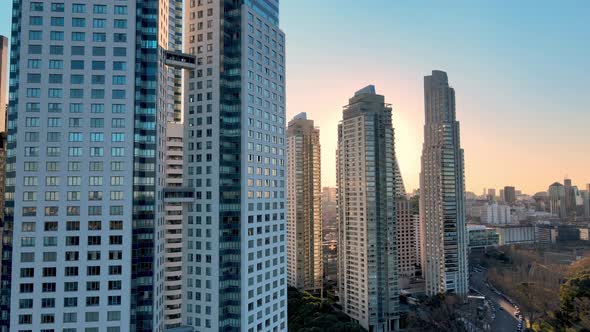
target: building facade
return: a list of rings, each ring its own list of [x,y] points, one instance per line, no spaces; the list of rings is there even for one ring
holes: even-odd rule
[[[319,292],[323,289],[322,228],[321,158],[320,133],[313,121],[308,119],[305,113],[301,113],[289,122],[287,130],[287,228],[288,279],[289,285],[305,291]]]
[[[487,202],[480,207],[481,211],[480,216],[482,223],[491,224],[507,224],[512,223],[512,217],[511,210],[510,206],[506,205],[499,204],[496,202],[491,203]]]
[[[469,235],[469,249],[471,252],[476,251],[484,251],[490,247],[497,247],[499,244],[499,236],[496,229],[487,227],[482,225],[468,225],[467,227]]]
[[[566,219],[567,217],[566,199],[565,190],[563,185],[557,182],[556,182],[549,186],[548,192],[549,200],[549,212],[555,216],[561,219]]]
[[[7,72],[8,64],[8,48],[9,42],[7,37],[0,35],[0,132],[6,132],[6,119],[8,103],[7,95],[8,87],[8,76]]]
[[[15,0],[13,4],[12,43],[8,119],[6,182],[4,245],[0,324],[4,330],[33,331],[64,329],[68,331],[163,331],[164,219],[162,195],[167,113],[174,103],[165,91],[169,77],[165,54],[169,46],[168,4],[157,0],[117,2],[103,0],[52,2]]]
[[[186,279],[183,314],[184,325],[192,326],[196,331],[285,331],[287,327],[287,272],[285,175],[286,171],[285,140],[285,37],[279,26],[279,0],[193,0],[184,2],[185,24],[184,51],[195,56],[197,69],[185,74],[184,118],[185,186],[195,190],[195,203],[188,204],[185,219],[187,249],[185,253],[184,275]]]
[[[515,187],[511,186],[506,186],[505,188],[504,186],[503,194],[502,199],[503,197],[503,201],[509,204],[514,204],[516,201],[516,191]]]
[[[501,246],[514,244],[518,244],[535,243],[535,227],[528,225],[504,225],[498,226],[489,227],[495,229],[498,236],[498,244]]]
[[[468,236],[466,228],[465,211],[464,158],[460,143],[459,123],[456,119],[455,104],[455,91],[448,83],[447,74],[441,71],[433,71],[431,76],[425,76],[425,107],[426,119],[422,160],[422,170],[420,176],[420,204],[422,259],[422,269],[426,284],[426,293],[430,295],[449,292],[464,294],[468,293],[468,267],[467,256]]]
[[[410,280],[415,277],[419,270],[420,262],[419,249],[417,248],[420,244],[416,240],[419,235],[417,232],[419,228],[419,215],[412,212],[409,200],[399,197],[396,201],[396,222],[397,242],[398,264],[398,273],[400,280],[400,289],[408,285]]]
[[[366,329],[372,331],[391,331],[397,327],[399,306],[398,291],[395,197],[396,188],[394,134],[392,123],[392,107],[385,103],[383,96],[377,95],[373,86],[369,86],[357,92],[349,101],[349,105],[344,108],[342,120],[338,127],[337,172],[337,193],[339,236],[339,279],[338,288],[340,301],[344,312]]]
[[[185,280],[183,276],[183,254],[186,250],[184,239],[186,235],[183,223],[183,216],[188,204],[194,202],[194,189],[184,187],[183,176],[184,168],[183,123],[169,122],[167,126],[164,199],[165,217],[164,235],[165,239],[164,286],[165,305],[164,310],[164,326],[166,330],[182,326],[182,312],[184,303],[183,294],[183,288]]]

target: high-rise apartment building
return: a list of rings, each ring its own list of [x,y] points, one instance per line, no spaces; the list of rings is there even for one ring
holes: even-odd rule
[[[342,120],[338,127],[337,174],[338,191],[337,195],[339,231],[339,298],[344,312],[366,329],[372,331],[391,331],[397,326],[399,305],[398,298],[398,288],[395,198],[396,188],[396,167],[391,105],[384,103],[384,96],[376,94],[374,86],[368,86],[356,93],[349,101],[349,105],[344,108]]]
[[[590,218],[590,188],[587,189],[582,191],[581,193],[583,201],[583,215],[585,220],[588,221]]]
[[[8,65],[8,38],[4,36],[0,35],[0,132],[6,132],[6,114],[8,103],[7,95],[8,87],[8,77],[7,73]]]
[[[336,196],[337,192],[336,188],[330,187],[324,187],[322,190],[322,198],[323,202],[328,203],[336,203]]]
[[[185,74],[184,122],[185,186],[195,189],[195,203],[188,204],[185,219],[187,249],[185,254],[184,275],[186,279],[183,313],[184,325],[192,326],[199,331],[285,331],[287,327],[287,292],[285,162],[285,37],[279,26],[279,0],[191,0],[184,2],[185,23],[184,50],[196,57],[197,69]]]
[[[398,272],[400,283],[400,288],[406,287],[411,279],[414,278],[419,270],[420,260],[419,251],[417,247],[420,243],[416,241],[419,227],[419,215],[412,213],[410,201],[403,197],[396,200],[396,222],[397,242],[398,264]]]
[[[171,80],[168,51],[176,32],[169,30],[170,7],[168,1],[153,0],[131,1],[30,1],[14,0],[13,8],[6,174],[6,220],[0,304],[0,324],[5,331],[164,331],[165,224],[163,192],[165,178],[166,118],[175,105],[169,88]]]
[[[514,204],[516,201],[516,191],[515,187],[511,186],[506,186],[505,188],[504,186],[503,197],[504,202],[508,203],[509,204]]]
[[[420,176],[420,204],[422,260],[422,269],[426,284],[426,293],[430,295],[449,292],[468,294],[468,263],[467,259],[468,235],[466,228],[465,209],[464,159],[460,143],[459,123],[456,118],[455,103],[455,91],[448,83],[447,73],[440,71],[433,71],[431,76],[426,76],[424,81],[425,93],[425,116],[424,141],[422,157],[422,168]]]
[[[301,113],[289,122],[287,130],[287,226],[288,284],[301,290],[316,292],[320,292],[323,287],[322,228],[321,156],[320,135],[319,128],[314,126],[314,121],[307,119],[306,113]]]
[[[186,235],[183,224],[183,212],[188,204],[193,202],[194,190],[183,186],[184,159],[183,150],[183,135],[184,129],[182,123],[170,122],[167,125],[164,200],[165,216],[165,242],[164,296],[164,325],[165,329],[179,328],[182,324],[183,296],[183,264],[184,243],[183,239]]]
[[[497,200],[496,199],[496,189],[488,189],[487,195],[487,199],[491,201]]]
[[[561,219],[567,219],[567,210],[565,200],[566,195],[564,187],[561,183],[556,182],[549,186],[548,192],[549,200],[549,212],[555,216]]]

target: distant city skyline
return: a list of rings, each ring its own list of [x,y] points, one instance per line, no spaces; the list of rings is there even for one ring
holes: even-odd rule
[[[581,42],[590,30],[586,15],[590,7],[590,2],[580,1],[557,2],[524,0],[517,2],[502,1],[486,3],[454,0],[454,5],[428,0],[415,3],[381,0],[374,0],[370,6],[363,2],[327,0],[321,1],[301,0],[281,2],[281,18],[284,29],[291,37],[287,47],[287,119],[301,112],[307,112],[322,130],[323,186],[335,186],[335,155],[338,119],[343,101],[359,86],[374,84],[393,106],[395,116],[397,149],[400,167],[408,192],[418,188],[418,180],[424,108],[422,98],[422,78],[434,69],[446,70],[453,78],[453,85],[460,92],[457,96],[457,112],[462,121],[462,134],[466,163],[466,190],[479,194],[485,188],[500,188],[513,185],[529,195],[545,190],[550,184],[568,177],[580,187],[590,182],[586,169],[590,161],[590,154],[586,153],[590,134],[585,127],[590,120],[583,88],[590,68],[590,44]],[[9,36],[11,11],[0,12],[0,34]],[[430,55],[433,49],[438,50],[436,59]],[[374,55],[368,50],[380,50]],[[306,24],[299,21],[304,15]],[[342,22],[356,22],[343,26]]]

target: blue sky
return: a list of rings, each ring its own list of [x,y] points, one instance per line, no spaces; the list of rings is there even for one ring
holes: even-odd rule
[[[422,77],[434,69],[447,71],[451,83],[457,91],[457,115],[461,122],[462,142],[466,156],[466,183],[469,190],[480,192],[482,188],[515,185],[531,193],[546,189],[549,184],[568,175],[578,184],[590,183],[590,99],[588,79],[590,75],[590,1],[501,0],[495,1],[301,0],[281,0],[281,27],[287,34],[287,110],[289,117],[304,111],[320,125],[323,151],[323,181],[325,185],[334,185],[334,154],[336,143],[336,127],[341,115],[341,108],[355,91],[368,84],[375,84],[378,91],[393,105],[398,157],[408,189],[417,187],[423,122]],[[0,34],[8,35],[10,27],[10,0],[1,0],[3,9],[0,14]]]
[[[322,131],[324,184],[333,184],[333,164],[337,124],[341,107],[356,90],[369,83],[377,84],[377,89],[393,105],[398,157],[408,189],[417,187],[422,139],[423,113],[423,77],[433,69],[446,70],[457,93],[457,115],[461,122],[462,142],[466,156],[466,187],[479,193],[485,187],[515,185],[531,193],[546,189],[549,184],[567,175],[580,185],[590,182],[588,167],[590,160],[590,94],[587,89],[590,72],[590,1],[409,1],[378,0],[362,1],[340,0],[298,0],[282,2],[282,26],[288,37],[287,53],[288,111],[290,115],[305,111],[318,120]]]

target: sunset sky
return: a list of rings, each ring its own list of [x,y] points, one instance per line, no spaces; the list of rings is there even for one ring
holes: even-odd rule
[[[580,187],[590,182],[590,7],[590,1],[502,1],[282,0],[282,27],[287,35],[287,111],[289,117],[304,111],[321,129],[323,185],[335,185],[335,157],[337,125],[341,117],[341,108],[357,90],[371,83],[393,105],[397,155],[408,192],[418,186],[424,117],[423,94],[423,77],[435,69],[445,70],[457,95],[457,116],[461,123],[462,146],[465,150],[466,189],[480,194],[483,188],[497,188],[512,184],[528,193],[546,190],[549,185],[567,175]]]
[[[297,113],[306,112],[321,129],[323,186],[335,186],[335,165],[336,131],[342,108],[355,91],[372,83],[393,107],[397,154],[408,191],[417,188],[423,135],[423,77],[435,69],[446,71],[457,96],[457,116],[461,123],[462,146],[465,150],[467,190],[479,193],[484,188],[512,185],[528,193],[546,190],[549,184],[567,175],[580,187],[590,182],[590,1],[502,0],[498,1],[312,0],[281,0],[281,25],[287,36],[287,110],[289,119]],[[0,34],[8,35],[10,27],[10,0],[1,0]]]

